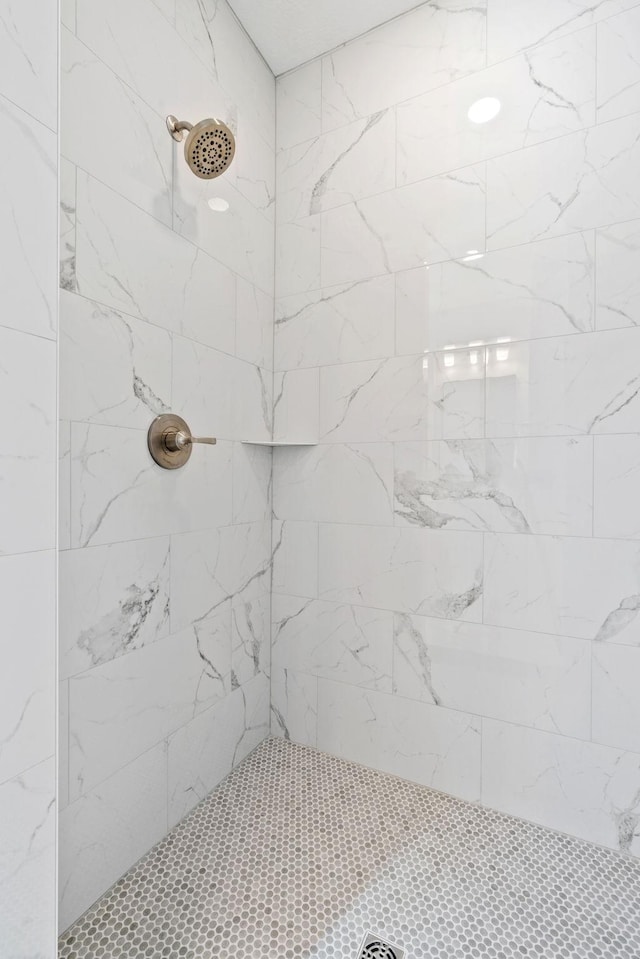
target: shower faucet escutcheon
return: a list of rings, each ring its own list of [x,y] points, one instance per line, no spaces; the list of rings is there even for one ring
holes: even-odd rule
[[[147,439],[149,452],[156,463],[164,469],[176,469],[182,467],[189,460],[194,444],[216,445],[217,439],[212,437],[194,437],[186,421],[176,414],[161,414],[154,419],[150,426]]]

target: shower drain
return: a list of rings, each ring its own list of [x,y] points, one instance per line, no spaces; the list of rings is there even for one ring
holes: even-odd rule
[[[364,939],[362,946],[359,953],[358,959],[403,959],[405,951],[373,934],[367,934]]]

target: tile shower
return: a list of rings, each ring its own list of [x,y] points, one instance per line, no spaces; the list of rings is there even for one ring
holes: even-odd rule
[[[0,332],[0,395],[19,412],[20,436],[0,463],[0,586],[13,648],[0,667],[0,904],[0,929],[9,959],[53,959],[55,829],[58,816],[58,923],[62,957],[97,957],[96,934],[112,942],[104,956],[131,956],[110,926],[166,865],[195,883],[179,844],[200,842],[206,868],[232,872],[238,834],[264,844],[259,817],[277,833],[265,876],[297,869],[290,838],[324,819],[335,825],[334,843],[308,852],[359,870],[340,845],[360,842],[357,788],[376,796],[401,833],[405,809],[423,810],[396,881],[426,867],[422,899],[402,915],[354,886],[346,907],[334,888],[313,906],[330,917],[329,926],[290,933],[286,908],[270,917],[279,930],[268,943],[250,915],[208,945],[235,953],[236,930],[248,954],[351,955],[379,908],[384,932],[414,956],[564,955],[618,959],[640,955],[637,908],[640,844],[640,280],[640,5],[637,0],[444,0],[429,2],[276,79],[224,0],[61,0],[58,125],[55,94],[57,25],[45,0],[35,21],[16,0],[4,0],[10,15],[0,21],[0,107],[15,151],[7,149],[0,196],[5,274]],[[238,138],[234,164],[214,182],[195,178],[165,126],[165,116],[224,118]],[[149,461],[145,433],[156,414],[185,415],[195,434],[218,437],[173,474]],[[497,878],[511,931],[477,906],[485,881],[469,892],[467,840],[486,873]],[[211,907],[241,911],[243,890],[221,886],[214,899],[196,885]],[[523,926],[554,923],[550,939],[526,937],[516,916],[524,898],[536,898]],[[345,833],[313,783],[345,794]],[[237,804],[236,829],[221,852],[215,844],[229,797]],[[544,891],[566,883],[569,932]],[[56,341],[58,345],[59,519],[55,534]],[[56,175],[59,183],[60,301],[55,298]],[[370,802],[385,857],[396,840]],[[463,939],[466,917],[475,909],[485,940]],[[532,873],[532,886],[507,890],[509,870]],[[58,681],[58,787],[54,783],[55,677]],[[59,663],[53,662],[57,555]],[[176,933],[175,949],[188,948],[182,917],[174,914]],[[429,821],[452,830],[449,845],[429,832]],[[448,895],[427,894],[436,874]],[[294,809],[277,777],[299,798]],[[427,900],[439,919],[421,917]]]

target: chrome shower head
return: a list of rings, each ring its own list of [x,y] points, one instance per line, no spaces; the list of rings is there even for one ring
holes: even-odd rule
[[[179,121],[173,116],[168,116],[166,121],[169,132],[176,141],[181,142],[186,131],[187,134],[184,151],[187,164],[195,175],[203,179],[213,179],[224,173],[231,163],[235,154],[235,138],[232,132],[224,122],[211,118],[205,119],[194,125],[185,121]]]

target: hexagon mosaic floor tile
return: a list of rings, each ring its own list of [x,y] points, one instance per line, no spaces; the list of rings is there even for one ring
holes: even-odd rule
[[[395,944],[407,959],[556,959],[638,959],[640,955],[640,862],[283,740],[267,740],[155,848],[60,938],[59,959],[300,959],[356,959],[368,933],[393,945],[366,954],[391,956]]]

